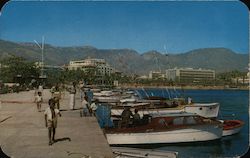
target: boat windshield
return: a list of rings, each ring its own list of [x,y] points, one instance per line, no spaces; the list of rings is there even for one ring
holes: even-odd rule
[[[177,117],[173,119],[173,125],[188,125],[197,124],[197,119],[192,116],[188,116],[184,117]]]

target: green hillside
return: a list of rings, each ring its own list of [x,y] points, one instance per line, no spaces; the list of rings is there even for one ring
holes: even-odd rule
[[[75,60],[84,59],[88,57],[95,58],[101,58],[105,59],[108,63],[117,69],[123,72],[128,73],[147,74],[151,70],[160,70],[164,71],[165,69],[179,67],[186,67],[199,68],[214,69],[218,72],[222,72],[234,70],[247,71],[248,63],[249,61],[248,54],[238,54],[229,49],[225,48],[206,48],[193,50],[185,53],[179,54],[162,54],[156,51],[151,51],[140,54],[134,50],[130,49],[98,49],[94,47],[90,46],[74,47],[56,47],[46,44],[44,51],[45,59],[45,63],[51,65],[59,65],[68,64],[70,60]],[[12,55],[21,56],[29,60],[35,61],[39,61],[41,58],[41,50],[38,46],[33,43],[17,43],[1,40],[0,41],[0,58],[3,58],[7,56]]]

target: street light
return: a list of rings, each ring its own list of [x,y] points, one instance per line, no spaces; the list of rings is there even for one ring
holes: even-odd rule
[[[34,41],[41,50],[42,52],[42,56],[41,69],[41,73],[40,77],[44,78],[42,77],[44,77],[44,72],[43,74],[44,68],[44,36],[42,36],[42,45],[40,45],[35,39]]]

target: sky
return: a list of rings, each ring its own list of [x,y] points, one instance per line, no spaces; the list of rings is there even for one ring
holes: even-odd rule
[[[161,1],[125,1],[127,2],[95,1],[10,1],[2,10],[0,18],[0,39],[18,42],[34,42],[34,40],[41,42],[42,36],[45,36],[45,42],[54,46],[93,46],[100,49],[119,49],[124,48],[133,49],[141,53],[152,50],[156,50],[163,53],[184,53],[191,50],[201,48],[206,48],[223,47],[228,48],[238,53],[248,53],[249,37],[249,25],[248,10],[246,6],[239,1]]]

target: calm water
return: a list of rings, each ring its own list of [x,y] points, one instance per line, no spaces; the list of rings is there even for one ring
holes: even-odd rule
[[[248,113],[249,97],[249,91],[233,90],[186,90],[182,91],[178,90],[155,89],[145,89],[145,91],[140,89],[138,91],[142,96],[151,95],[163,96],[168,97],[168,96],[173,97],[179,96],[192,97],[194,102],[220,102],[220,109],[219,118],[224,119],[235,119],[244,120],[245,124],[240,133],[232,136],[224,137],[222,139],[213,141],[206,142],[192,143],[171,144],[167,144],[144,146],[139,147],[146,148],[151,148],[161,150],[165,150],[176,151],[179,153],[179,157],[183,158],[188,157],[202,158],[209,157],[233,157],[242,155],[248,150],[249,134],[249,117]],[[102,127],[104,122],[108,122],[106,117],[102,117],[108,114],[107,113],[106,110],[102,110],[106,107],[100,107],[97,112],[99,117],[103,119],[99,122]]]

